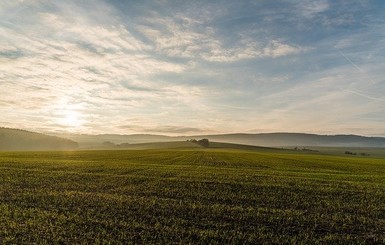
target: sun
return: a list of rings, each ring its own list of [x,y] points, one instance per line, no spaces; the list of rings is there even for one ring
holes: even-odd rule
[[[82,126],[82,121],[79,113],[75,111],[70,111],[68,110],[63,113],[63,117],[61,118],[60,123],[66,126],[73,127],[78,127]]]

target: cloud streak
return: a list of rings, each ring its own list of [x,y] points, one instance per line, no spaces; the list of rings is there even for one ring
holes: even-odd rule
[[[0,2],[0,112],[5,118],[1,126],[50,131],[65,131],[83,133],[147,133],[181,134],[198,132],[202,133],[249,132],[255,129],[266,131],[295,131],[351,133],[348,129],[366,127],[370,134],[384,132],[383,119],[385,104],[380,92],[385,90],[383,48],[385,30],[378,22],[385,16],[381,11],[382,2],[375,6],[359,1],[349,4],[324,0],[231,3],[227,1],[176,3],[169,1],[159,1],[139,3],[97,0],[92,2],[39,0]]]

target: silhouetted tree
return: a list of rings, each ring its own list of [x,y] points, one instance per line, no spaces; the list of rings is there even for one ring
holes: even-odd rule
[[[202,146],[205,147],[209,147],[209,140],[207,139],[200,139],[202,140],[198,140],[197,143]]]

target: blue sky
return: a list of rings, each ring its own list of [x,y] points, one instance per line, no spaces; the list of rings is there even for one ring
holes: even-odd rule
[[[348,0],[206,1],[107,1],[97,0],[91,1],[5,0],[0,3],[0,126],[20,128],[43,132],[107,133],[155,133],[173,135],[243,132],[248,133],[273,132],[300,132],[330,134],[353,134],[385,136],[385,1]]]

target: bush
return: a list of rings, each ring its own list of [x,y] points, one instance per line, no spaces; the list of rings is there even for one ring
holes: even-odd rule
[[[205,147],[209,147],[209,140],[207,139],[200,139],[202,140],[198,140],[197,143],[202,146]]]

